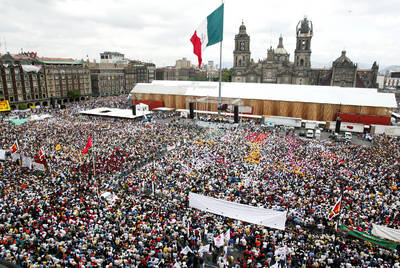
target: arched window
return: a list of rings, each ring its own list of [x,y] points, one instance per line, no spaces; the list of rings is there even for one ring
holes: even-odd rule
[[[242,66],[242,61],[243,60],[239,59],[239,63],[238,66]]]
[[[300,66],[303,66],[304,64],[304,59],[301,59],[300,62]]]

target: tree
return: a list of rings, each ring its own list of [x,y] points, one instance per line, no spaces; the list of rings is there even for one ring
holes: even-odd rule
[[[24,103],[20,103],[22,104],[18,104],[18,109],[20,110],[24,110],[28,108],[28,105]]]
[[[232,78],[231,70],[226,68],[225,68],[223,69],[222,70],[222,76],[221,78],[222,82],[231,82]]]
[[[81,90],[70,90],[69,92],[68,90],[68,94],[67,92],[68,97],[75,99],[80,97],[81,96],[80,91]]]

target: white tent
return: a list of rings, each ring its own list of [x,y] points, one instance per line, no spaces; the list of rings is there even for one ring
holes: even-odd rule
[[[223,98],[239,99],[243,98],[250,99],[298,102],[331,104],[344,105],[367,106],[393,108],[398,108],[394,93],[379,93],[376,88],[362,88],[348,87],[326,86],[302,85],[277,84],[259,83],[244,83],[226,82],[222,83],[221,92]],[[131,91],[130,96],[138,93],[149,94],[172,95],[199,96],[200,97],[218,97],[218,82],[173,81],[161,80],[155,80],[151,83],[138,83]]]

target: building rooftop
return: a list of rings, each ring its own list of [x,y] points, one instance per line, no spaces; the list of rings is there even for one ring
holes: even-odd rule
[[[44,64],[83,64],[83,61],[81,60],[77,60],[70,58],[55,58],[41,57],[36,60]]]
[[[374,88],[360,88],[346,87],[324,86],[300,85],[257,83],[232,83],[222,83],[221,91],[224,98],[247,99],[272,100],[281,101],[299,102],[318,103],[344,105],[367,106],[375,107],[398,108],[394,93],[380,93]],[[208,82],[155,80],[151,83],[139,83],[132,89],[131,93],[165,94],[208,97],[218,97],[218,82]]]

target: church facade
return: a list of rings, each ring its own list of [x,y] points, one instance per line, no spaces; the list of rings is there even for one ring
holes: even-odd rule
[[[284,48],[282,35],[279,39],[278,47],[274,49],[271,46],[267,51],[267,58],[256,62],[251,59],[250,44],[250,36],[246,33],[246,28],[243,22],[239,29],[239,33],[235,36],[235,44],[233,54],[233,63],[232,82],[274,83],[282,84],[317,85],[369,88],[377,87],[376,81],[378,73],[378,66],[375,61],[370,69],[360,69],[346,56],[346,52],[343,50],[341,56],[334,61],[331,68],[311,68],[311,43],[313,35],[313,25],[311,21],[305,18],[296,25],[296,47],[294,53],[294,62],[290,62],[290,55]]]

